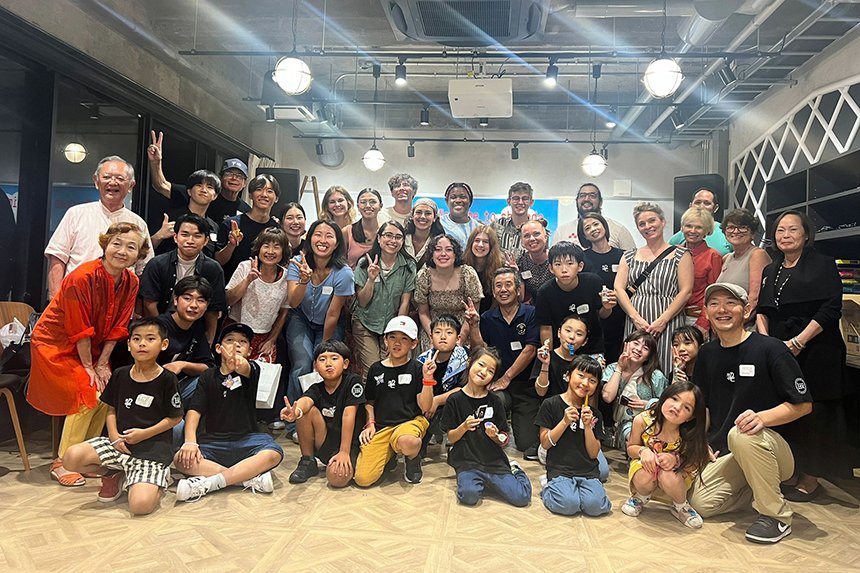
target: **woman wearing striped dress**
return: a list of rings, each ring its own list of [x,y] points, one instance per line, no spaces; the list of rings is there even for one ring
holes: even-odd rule
[[[627,315],[625,332],[629,333],[636,329],[645,330],[657,338],[661,369],[670,367],[672,363],[671,333],[685,323],[684,309],[691,294],[694,280],[693,260],[685,248],[669,246],[664,237],[665,217],[661,208],[653,203],[644,202],[635,205],[633,213],[637,228],[647,244],[643,247],[627,251],[621,259],[615,281],[615,290],[618,303]],[[669,248],[675,249],[658,262],[632,294],[626,289],[633,288],[636,281],[655,259]]]

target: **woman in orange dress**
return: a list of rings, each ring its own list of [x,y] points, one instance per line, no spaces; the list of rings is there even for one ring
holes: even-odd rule
[[[111,353],[118,342],[126,339],[140,281],[130,267],[147,255],[148,247],[143,230],[133,223],[116,223],[98,238],[104,254],[102,258],[84,263],[65,277],[59,290],[35,325],[31,339],[32,364],[27,399],[37,409],[51,416],[66,416],[59,448],[59,458],[52,462],[51,476],[64,486],[79,486],[85,483],[84,477],[75,472],[68,472],[62,466],[62,456],[68,446],[85,441],[100,434],[107,414],[107,408],[98,401],[98,396],[111,376],[109,361]]]

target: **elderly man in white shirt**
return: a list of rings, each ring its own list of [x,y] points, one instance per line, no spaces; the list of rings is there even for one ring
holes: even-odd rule
[[[590,247],[590,243],[578,234],[578,218],[589,212],[596,212],[600,214],[603,202],[602,195],[599,188],[594,183],[586,183],[579,188],[576,198],[577,210],[579,217],[570,222],[560,225],[552,236],[551,245],[563,241],[570,241],[580,246],[584,249]],[[636,248],[636,244],[629,230],[622,224],[612,219],[606,218],[609,229],[609,242],[610,246],[619,248],[625,251]]]
[[[57,292],[64,277],[82,263],[102,257],[102,250],[98,242],[99,235],[105,232],[111,224],[122,222],[134,223],[142,229],[150,241],[145,221],[139,216],[124,206],[124,200],[135,185],[134,168],[130,163],[118,156],[107,156],[100,161],[93,176],[93,181],[99,192],[99,201],[77,205],[67,210],[45,249],[45,255],[48,259],[48,294],[50,299]],[[146,264],[153,256],[153,250],[150,243],[150,251],[146,258],[136,264],[136,273],[141,274]]]

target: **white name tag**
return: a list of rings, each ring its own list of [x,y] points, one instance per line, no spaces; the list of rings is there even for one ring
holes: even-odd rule
[[[412,374],[407,373],[405,374],[399,374],[398,377],[397,383],[400,385],[407,385],[412,383],[413,377],[412,379]]]
[[[577,306],[576,310],[577,314],[582,315],[587,314],[590,310],[590,306],[587,304],[583,304],[578,306]]]
[[[531,271],[526,270],[525,272],[524,270],[521,274],[522,279],[530,279],[532,278],[532,274]]]
[[[488,406],[485,410],[484,416],[483,419],[486,420],[490,420],[493,418],[494,414],[494,410],[492,406]]]
[[[618,271],[619,266],[618,264],[614,264],[611,266],[611,270],[613,273],[617,273]]]
[[[739,367],[739,372],[740,376],[747,377],[755,377],[755,365],[749,364],[740,364]]]
[[[214,233],[210,233],[210,241],[213,242],[217,242],[218,236],[217,232],[212,232]]]
[[[154,397],[149,395],[143,394],[139,394],[135,400],[135,404],[140,406],[146,408],[150,407],[153,401]]]
[[[332,295],[333,291],[333,287],[331,286],[323,286],[322,289],[322,293],[324,296],[328,296]]]
[[[521,350],[523,347],[521,342],[519,341],[511,341],[510,346],[511,350]]]

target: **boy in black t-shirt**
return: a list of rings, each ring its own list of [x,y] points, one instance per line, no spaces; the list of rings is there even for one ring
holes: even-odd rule
[[[388,355],[385,360],[374,363],[369,369],[365,387],[367,422],[360,436],[361,451],[357,459],[354,479],[357,486],[369,487],[378,481],[390,461],[400,454],[405,456],[405,469],[404,476],[407,482],[420,483],[423,473],[421,467],[420,448],[429,423],[422,413],[432,408],[435,363],[429,359],[423,366],[416,361],[409,358],[410,352],[417,346],[418,328],[414,321],[406,316],[399,316],[390,320],[384,331],[384,339]]]
[[[746,540],[756,543],[776,543],[791,533],[792,510],[780,490],[780,483],[789,479],[794,471],[794,459],[790,446],[778,432],[778,428],[812,412],[812,403],[801,369],[783,341],[744,330],[744,325],[752,311],[744,288],[728,283],[714,283],[705,289],[705,312],[718,338],[702,346],[697,357],[693,378],[702,391],[710,420],[709,440],[715,460],[703,469],[701,479],[694,481],[689,502],[704,518],[749,507],[751,501],[760,516],[746,531]]]
[[[183,473],[194,477],[180,480],[177,486],[177,500],[182,501],[194,501],[206,494],[239,483],[255,491],[271,493],[274,489],[270,470],[277,466],[283,458],[283,450],[273,439],[271,435],[257,432],[256,417],[256,396],[260,370],[256,362],[247,360],[254,331],[243,323],[234,323],[224,328],[215,350],[221,357],[220,367],[212,367],[201,375],[196,390],[189,403],[185,421],[185,442],[174,458],[175,467]],[[197,432],[201,418],[205,418],[206,432],[198,438]]]
[[[588,356],[578,355],[573,358],[568,371],[568,388],[566,392],[546,399],[542,404],[535,422],[540,428],[540,443],[546,451],[547,482],[540,494],[546,508],[552,512],[563,515],[574,515],[580,512],[590,516],[599,516],[609,512],[612,506],[599,479],[600,472],[598,458],[603,437],[603,428],[596,402],[598,384],[601,378],[602,368],[596,360]]]
[[[581,248],[571,242],[563,241],[550,248],[549,253],[550,270],[555,278],[540,287],[535,302],[536,320],[540,327],[541,340],[553,339],[553,349],[559,342],[557,333],[563,319],[572,314],[578,314],[588,325],[589,337],[581,351],[603,362],[604,342],[601,323],[601,319],[609,316],[616,303],[614,293],[608,293],[604,302],[601,293],[603,286],[601,279],[595,274],[581,272],[584,265],[584,254]]]
[[[302,456],[295,471],[289,477],[290,483],[300,484],[317,475],[317,458],[327,465],[326,474],[329,485],[336,488],[346,487],[352,478],[359,449],[358,436],[364,424],[364,386],[359,376],[346,371],[350,362],[350,352],[348,346],[341,341],[329,340],[318,345],[314,354],[314,368],[323,380],[310,386],[292,406],[288,398],[284,398],[286,406],[281,412],[281,419],[296,424]]]
[[[171,428],[181,421],[182,411],[176,376],[156,363],[156,357],[168,344],[164,327],[153,317],[133,321],[129,328],[130,336],[128,347],[134,361],[133,365],[115,370],[99,399],[109,407],[106,422],[109,437],[97,437],[69,448],[64,457],[65,466],[70,472],[104,473],[98,499],[102,502],[110,502],[118,498],[127,485],[130,512],[135,515],[151,514],[158,506],[163,492],[169,485],[172,454]]]
[[[465,505],[476,505],[480,500],[485,487],[489,487],[514,506],[521,507],[528,505],[533,491],[528,477],[516,462],[509,461],[503,449],[509,441],[506,415],[502,399],[495,393],[489,392],[487,388],[495,379],[502,362],[495,350],[485,347],[480,347],[470,355],[466,387],[448,399],[441,423],[442,430],[447,432],[448,440],[452,446],[448,456],[448,463],[457,471],[457,499]]]

